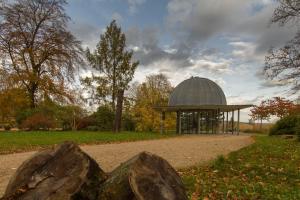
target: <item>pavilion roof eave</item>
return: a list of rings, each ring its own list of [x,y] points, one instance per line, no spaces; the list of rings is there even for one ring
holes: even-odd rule
[[[161,112],[168,112],[185,111],[189,111],[214,110],[220,110],[220,112],[226,112],[244,109],[247,108],[255,106],[253,105],[247,104],[249,105],[195,105],[197,106],[191,105],[185,105],[167,106],[153,106],[154,109]]]

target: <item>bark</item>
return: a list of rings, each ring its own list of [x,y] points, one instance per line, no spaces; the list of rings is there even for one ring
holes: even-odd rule
[[[104,184],[101,186],[100,191],[99,200],[130,200],[134,199],[145,200],[187,200],[187,198],[183,184],[180,177],[177,173],[167,161],[155,155],[149,153],[143,152],[124,163],[114,170]]]
[[[36,93],[36,88],[33,84],[28,92],[29,92],[30,107],[30,108],[34,109],[32,108],[36,108],[36,97],[35,99]]]
[[[11,179],[8,185],[3,199],[21,199],[19,200],[44,199],[50,200],[61,199],[97,199],[98,195],[98,186],[105,181],[106,175],[99,167],[95,161],[82,151],[80,149],[76,144],[70,142],[66,142],[53,149],[46,150],[38,153],[21,165]]]
[[[260,131],[262,131],[262,119],[261,117],[260,124]]]
[[[114,132],[120,132],[121,130],[122,115],[123,105],[124,94],[124,90],[119,90],[117,96],[117,104],[114,125]]]

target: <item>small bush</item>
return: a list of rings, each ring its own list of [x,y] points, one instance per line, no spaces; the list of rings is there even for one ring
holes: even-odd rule
[[[90,126],[86,127],[86,130],[91,131],[97,131],[101,130],[101,128],[97,126]]]
[[[9,125],[4,125],[4,130],[6,131],[10,131],[11,130],[11,126]]]
[[[95,119],[93,117],[89,116],[87,117],[82,118],[77,121],[77,129],[80,130],[87,130],[88,127],[93,126],[96,124]]]
[[[130,116],[125,114],[123,117],[122,122],[122,127],[124,131],[135,131],[136,125],[136,124],[132,117]]]
[[[290,115],[283,118],[276,122],[276,123],[270,130],[270,135],[285,135],[283,134],[295,135],[297,130],[296,129],[298,128],[296,128],[300,122],[300,116],[298,115]]]
[[[21,127],[22,129],[33,130],[48,130],[55,127],[55,123],[54,120],[40,113],[36,113],[26,119],[22,122]]]

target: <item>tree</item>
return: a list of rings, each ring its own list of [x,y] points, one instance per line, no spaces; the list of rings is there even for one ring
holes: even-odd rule
[[[295,93],[299,92],[300,86],[300,32],[298,31],[294,39],[289,42],[283,47],[279,49],[270,49],[269,53],[265,59],[265,64],[264,71],[266,76],[272,80],[277,80],[285,84],[292,84],[292,90]],[[275,9],[272,19],[272,23],[278,23],[282,26],[290,22],[294,23],[298,25],[300,17],[300,0],[278,0],[280,4],[278,8]]]
[[[76,40],[72,33],[66,29],[69,18],[65,13],[64,7],[66,4],[66,0],[17,0],[15,1],[4,1],[0,8],[0,18],[2,19],[0,23],[0,59],[2,60],[0,68],[6,71],[16,82],[21,84],[26,90],[31,109],[36,107],[38,98],[45,94],[57,98],[63,99],[66,97],[71,100],[71,96],[67,89],[67,83],[73,80],[74,76],[75,65],[82,63],[80,42]]]
[[[173,88],[172,88],[171,84],[165,75],[161,74],[154,75],[150,75],[146,77],[146,81],[138,86],[135,90],[135,94],[131,96],[134,98],[134,105],[133,110],[134,116],[136,123],[136,129],[139,131],[155,131],[159,130],[160,126],[160,114],[152,108],[154,107],[152,106],[167,105],[168,103],[169,96]],[[167,117],[165,121],[165,125],[166,129],[175,127],[175,119],[174,121],[175,116],[171,116]]]
[[[28,106],[28,102],[26,96],[26,91],[18,84],[13,81],[15,80],[8,76],[8,75],[5,70],[0,69],[0,124],[2,123],[7,125],[7,124],[11,125],[14,124],[15,118],[18,111],[27,107]]]
[[[289,115],[295,108],[295,104],[291,101],[284,98],[279,97],[275,97],[272,99],[268,100],[268,104],[267,102],[270,112],[270,114],[276,116],[280,118],[284,118],[282,117]]]
[[[263,101],[259,104],[261,105],[256,106],[250,110],[251,112],[251,114],[250,115],[253,120],[260,120],[260,130],[262,130],[262,121],[265,120],[269,120],[271,115],[269,107],[267,101]]]
[[[115,116],[113,129],[115,132],[119,132],[121,127],[122,109],[124,96],[124,92],[128,87],[129,82],[132,80],[135,70],[139,63],[139,62],[132,62],[133,51],[126,50],[126,40],[125,35],[117,25],[114,19],[107,28],[105,33],[100,36],[100,41],[97,45],[96,49],[92,54],[88,49],[87,54],[88,60],[92,66],[94,68],[100,72],[101,74],[98,79],[101,80],[107,80],[103,86],[104,87],[108,87],[110,92],[112,110],[115,112]],[[115,104],[117,99],[117,105]]]

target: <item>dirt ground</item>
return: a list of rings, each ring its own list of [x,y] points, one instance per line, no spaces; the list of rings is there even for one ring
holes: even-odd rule
[[[188,167],[211,160],[219,155],[225,155],[232,151],[234,151],[251,144],[253,141],[250,136],[244,135],[237,136],[227,135],[198,135],[200,136],[192,135],[191,136],[187,136],[165,139],[146,141],[130,142],[115,144],[91,145],[82,146],[81,148],[97,161],[100,167],[107,172],[111,171],[120,164],[136,154],[143,151],[147,151],[158,155],[166,159],[170,164],[176,168]],[[23,161],[27,159],[36,152],[27,152],[25,153],[20,153],[5,155],[0,155],[0,197],[2,196],[8,183],[9,179]]]

